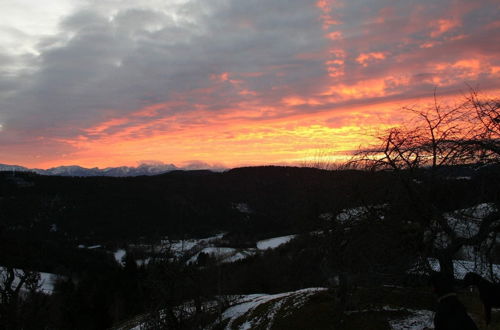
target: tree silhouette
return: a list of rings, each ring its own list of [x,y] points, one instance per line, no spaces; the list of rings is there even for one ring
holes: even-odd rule
[[[412,216],[400,220],[414,222],[418,225],[413,227],[420,232],[417,237],[423,241],[422,250],[422,257],[434,256],[438,258],[443,274],[453,277],[453,257],[465,246],[478,246],[487,241],[491,244],[495,244],[495,237],[500,228],[500,218],[498,212],[498,201],[491,199],[495,196],[483,196],[485,200],[496,203],[497,207],[493,207],[489,213],[477,221],[475,230],[466,235],[457,230],[457,222],[467,223],[474,220],[466,216],[454,215],[458,220],[451,221],[440,201],[443,194],[443,187],[448,179],[446,172],[450,166],[459,165],[499,164],[500,159],[500,98],[482,98],[476,90],[472,90],[458,102],[453,104],[440,102],[434,93],[434,104],[430,106],[403,108],[409,113],[411,118],[408,123],[403,123],[384,132],[378,136],[379,143],[357,152],[347,166],[357,168],[392,171],[399,177],[407,197],[406,206],[410,208]]]

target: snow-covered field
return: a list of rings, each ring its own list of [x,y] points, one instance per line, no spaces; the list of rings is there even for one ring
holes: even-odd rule
[[[284,236],[272,238],[267,239],[256,242],[256,246],[258,250],[262,250],[273,249],[278,247],[289,242],[297,236],[295,235],[287,235],[289,236]]]
[[[224,246],[219,246],[221,240],[226,233],[221,233],[214,236],[200,239],[170,240],[162,240],[161,244],[153,247],[149,246],[131,245],[132,250],[140,248],[143,252],[153,251],[156,253],[163,251],[169,251],[177,258],[185,259],[187,264],[197,263],[200,254],[206,254],[220,263],[229,263],[244,259],[255,255],[260,251],[276,248],[289,242],[297,236],[295,235],[290,235],[265,239],[260,241],[256,242],[256,248],[249,248],[243,249]],[[119,264],[123,265],[123,259],[126,253],[126,249],[118,249],[112,252],[115,259]],[[150,261],[150,258],[135,260],[139,266]]]
[[[218,247],[211,243],[217,240],[207,240],[203,241],[204,245],[199,243],[191,247],[190,251],[193,252],[196,247],[207,245],[209,246],[203,248],[194,254],[192,256],[186,263],[194,263],[197,261],[200,254],[204,253],[215,259],[221,263],[229,263],[244,259],[257,253],[257,250],[261,250],[274,249],[289,242],[296,237],[296,235],[280,236],[259,241],[255,244],[257,248],[239,249],[228,247]]]

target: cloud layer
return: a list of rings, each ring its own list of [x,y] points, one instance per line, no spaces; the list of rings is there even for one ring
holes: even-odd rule
[[[431,94],[436,86],[443,95],[460,91],[468,83],[492,90],[498,89],[500,80],[500,5],[495,0],[396,1],[307,1],[301,0],[275,1],[211,0],[131,1],[83,0],[70,3],[54,1],[50,7],[33,7],[16,0],[13,4],[3,1],[9,18],[0,25],[0,161],[42,167],[73,163],[89,166],[130,165],[143,158],[179,163],[193,159],[234,165],[289,161],[305,157],[314,150],[327,146],[338,151],[355,148],[367,128],[393,124],[401,115],[394,111],[400,105]]]

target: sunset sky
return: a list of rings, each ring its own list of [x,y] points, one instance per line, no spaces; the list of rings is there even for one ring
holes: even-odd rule
[[[42,168],[75,164],[87,167],[132,166],[151,161],[171,163],[181,166],[194,162],[227,167],[264,164],[300,164],[303,160],[325,152],[341,157],[371,140],[369,132],[396,124],[405,118],[402,106],[427,102],[436,87],[441,96],[459,95],[471,85],[491,93],[500,90],[500,1],[495,0],[174,0],[0,0],[0,163]]]

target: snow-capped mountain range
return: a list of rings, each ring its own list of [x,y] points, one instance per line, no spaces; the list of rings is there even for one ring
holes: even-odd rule
[[[68,166],[62,166],[46,169],[27,168],[23,166],[0,164],[0,171],[27,172],[34,172],[38,174],[45,175],[72,176],[105,176],[120,177],[131,176],[152,175],[156,175],[177,170],[196,170],[207,169],[215,171],[225,170],[220,167],[214,167],[201,163],[195,163],[182,167],[178,167],[173,164],[155,163],[150,164],[146,163],[135,167],[124,166],[118,167],[110,167],[101,169],[96,167],[92,168],[87,168],[76,165]]]

